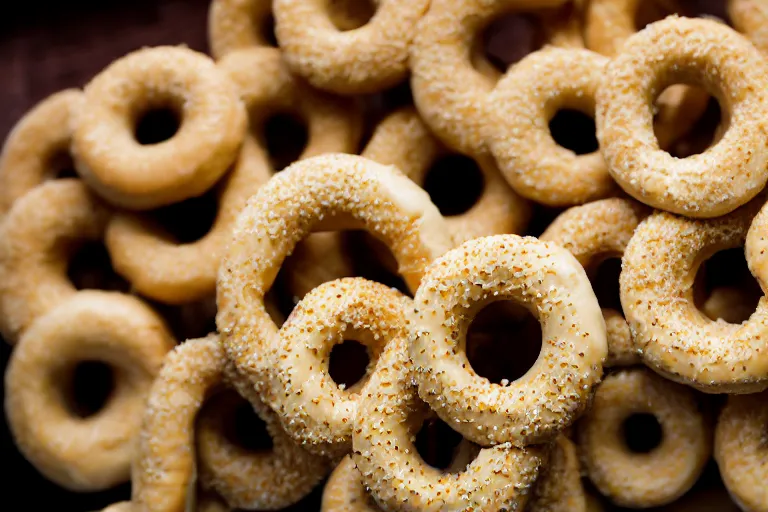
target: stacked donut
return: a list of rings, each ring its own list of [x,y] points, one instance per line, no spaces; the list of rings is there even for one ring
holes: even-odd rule
[[[21,119],[6,140],[0,161],[0,333],[14,347],[6,372],[6,417],[18,449],[43,476],[72,491],[93,492],[131,481],[131,498],[104,511],[269,510],[299,507],[323,481],[322,511],[593,511],[608,507],[694,509],[706,502],[753,512],[768,512],[768,4],[763,0],[726,0],[721,20],[698,16],[684,2],[621,0],[380,0],[375,2],[300,0],[213,0],[209,17],[210,57],[181,46],[140,49],[112,63],[81,89],[62,91],[46,99]],[[112,384],[84,383],[103,397],[87,411],[74,395],[78,368],[96,362],[110,366]],[[248,446],[236,439],[244,416],[260,418],[266,444]],[[537,35],[540,50],[510,36],[522,18]],[[713,255],[733,249],[744,267],[713,269]],[[305,132],[277,133],[275,119],[298,119]],[[579,114],[595,120],[596,140],[576,123]],[[603,262],[619,259],[622,267],[612,278],[600,273]],[[101,257],[80,262],[81,248],[101,245]],[[336,352],[353,339],[366,356]],[[711,130],[705,128],[714,102],[723,112]],[[719,488],[704,481],[713,466]],[[639,31],[636,19],[654,20]]]

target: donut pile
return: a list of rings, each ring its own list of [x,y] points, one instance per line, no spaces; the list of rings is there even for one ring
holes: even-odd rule
[[[676,0],[381,0],[374,2],[303,0],[212,0],[208,29],[212,58],[184,47],[143,48],[113,62],[81,89],[49,96],[21,119],[7,138],[0,159],[0,333],[14,349],[5,374],[5,413],[17,447],[42,475],[68,490],[93,492],[131,481],[131,500],[106,507],[108,511],[278,510],[298,504],[322,483],[323,512],[454,511],[588,512],[611,506],[692,510],[705,501],[752,512],[768,512],[768,5],[765,0],[725,0],[729,22],[693,16]],[[500,72],[478,42],[486,28],[509,13],[527,14],[543,45]],[[78,366],[96,362],[110,366],[113,384],[84,383],[104,395],[95,410],[82,411],[72,396]],[[566,148],[554,132],[583,137],[573,121],[556,131],[553,121],[564,110],[595,118],[597,146],[587,151]],[[283,135],[280,143],[301,148],[285,163],[276,158],[270,133],[277,115],[291,115],[306,127],[306,141]],[[749,276],[721,268],[716,286],[704,286],[701,269],[718,252],[742,248]],[[233,438],[244,405],[264,423],[269,445],[247,447]],[[473,198],[471,182],[433,173],[448,155],[475,163],[481,184]],[[619,304],[598,302],[601,262],[619,258]],[[367,356],[356,379],[336,378],[333,369],[353,370],[358,358],[335,353],[349,339],[361,344]],[[659,429],[656,444],[640,450],[629,441],[628,421],[650,416],[639,437]],[[511,377],[503,366],[525,359],[525,324],[542,342],[523,371]],[[693,490],[713,456],[726,491]],[[714,97],[722,112],[713,136],[697,140]],[[82,246],[104,246],[102,257],[74,265]],[[458,199],[438,205],[431,189],[436,179]],[[408,84],[413,98],[393,106],[391,91],[405,92]],[[377,271],[375,280],[361,277],[361,258]],[[217,206],[211,223],[204,219],[206,196]],[[657,20],[637,32],[638,12]],[[368,232],[351,244],[341,231]],[[215,315],[215,328],[207,335],[206,317]]]

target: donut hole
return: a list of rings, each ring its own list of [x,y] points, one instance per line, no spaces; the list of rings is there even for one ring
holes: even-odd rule
[[[609,308],[618,311],[623,315],[623,309],[621,303],[620,296],[619,279],[622,265],[620,257],[609,257],[602,260],[589,274],[591,283],[596,297],[601,308]]]
[[[149,301],[151,305],[165,320],[175,339],[183,341],[184,340],[202,338],[217,330],[215,320],[217,309],[215,295],[180,305],[169,305],[153,301]]]
[[[275,21],[273,15],[270,13],[261,18],[253,18],[253,28],[254,32],[257,36],[257,40],[263,40],[268,46],[275,47],[279,46],[276,35],[275,28]]]
[[[266,423],[257,415],[249,402],[233,391],[227,391],[235,402],[230,412],[231,416],[224,421],[224,437],[231,444],[253,453],[261,453],[270,451],[273,447],[273,441],[268,431]]]
[[[622,431],[625,445],[630,452],[638,454],[646,454],[651,452],[661,445],[663,438],[663,430],[658,420],[653,414],[645,413],[636,413],[625,419],[622,425]]]
[[[125,292],[130,291],[130,284],[117,273],[112,266],[109,254],[104,244],[99,241],[89,241],[79,245],[74,251],[69,260],[67,271],[67,277],[77,290],[90,289]]]
[[[555,142],[559,145],[579,155],[589,154],[595,152],[599,149],[598,141],[596,135],[596,125],[593,117],[575,109],[559,109],[549,122],[549,130]]]
[[[415,446],[419,455],[425,463],[434,468],[444,472],[458,472],[463,471],[464,467],[453,467],[459,447],[463,439],[462,435],[449,427],[447,423],[436,417],[432,417],[425,420],[415,437]],[[473,456],[467,463],[472,462]]]
[[[341,343],[334,345],[330,353],[328,373],[335,383],[344,389],[349,389],[363,379],[366,374],[370,361],[370,357],[367,347],[358,341],[346,339]]]
[[[546,230],[549,226],[561,213],[565,211],[565,208],[560,208],[552,207],[537,203],[532,203],[533,211],[531,216],[531,220],[528,225],[524,234],[526,236],[540,237]]]
[[[275,172],[279,172],[292,163],[298,161],[308,142],[308,129],[305,122],[294,114],[278,113],[271,116],[264,122],[263,135],[271,165]]]
[[[376,10],[376,5],[370,0],[328,0],[328,11],[330,14],[330,19],[334,26],[341,32],[353,30],[361,27],[367,24],[375,14]]]
[[[540,22],[535,15],[528,13],[513,12],[502,15],[492,20],[480,33],[475,43],[474,55],[481,55],[498,71],[502,73],[529,54],[540,49],[544,45],[546,38]]]
[[[649,1],[641,1],[637,3],[637,7],[634,18],[635,30],[640,31],[650,24],[664,19],[670,15],[675,14],[675,11],[663,5],[665,2],[651,0]]]
[[[62,149],[62,150],[54,152],[49,159],[46,168],[46,174],[44,179],[47,180],[74,178],[78,177],[75,167],[74,161],[70,153],[67,149]]]
[[[194,197],[153,210],[150,215],[157,224],[179,244],[187,244],[196,242],[209,233],[215,221],[218,211],[218,200],[217,191],[215,187],[198,197]]]
[[[115,388],[115,376],[111,367],[104,362],[93,360],[86,360],[77,363],[74,367],[70,369],[66,385],[64,387],[64,399],[69,411],[80,418],[87,418],[96,414],[104,408]]]
[[[462,155],[452,154],[437,159],[426,174],[423,187],[439,210],[446,217],[460,215],[467,212],[477,203],[483,192],[485,185],[483,174],[477,163],[471,158]]]
[[[403,278],[394,270],[398,268],[397,260],[388,246],[383,242],[366,231],[357,230],[346,232],[345,242],[348,253],[352,255],[351,259],[353,271],[355,276],[380,283],[395,289],[412,298],[413,296]]]
[[[714,97],[710,97],[703,114],[690,131],[674,142],[669,149],[669,153],[673,156],[679,158],[684,158],[704,152],[718,141],[719,129],[721,125],[725,120],[718,100]]]
[[[701,313],[712,320],[722,319],[729,323],[738,324],[748,319],[755,310],[762,295],[761,288],[749,270],[742,246],[719,251],[704,259],[698,268],[694,281],[692,292],[694,303]]]
[[[542,349],[542,331],[538,320],[524,307],[512,301],[498,301],[485,306],[475,317],[467,330],[465,351],[469,362],[474,372],[492,383],[505,385],[522,377],[535,363]]]
[[[177,109],[170,106],[160,106],[147,109],[137,116],[134,129],[134,136],[136,141],[142,145],[152,145],[161,143],[170,139],[176,134],[180,127],[181,121],[181,117],[180,113]]]

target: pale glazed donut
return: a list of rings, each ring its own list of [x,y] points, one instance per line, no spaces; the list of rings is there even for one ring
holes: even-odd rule
[[[666,380],[644,368],[621,369],[607,376],[596,392],[592,407],[579,424],[578,445],[589,477],[602,494],[609,497],[616,505],[635,508],[648,508],[673,502],[692,487],[704,469],[711,452],[711,430],[706,419],[699,409],[696,394],[689,388]],[[635,453],[627,446],[623,431],[624,421],[635,414],[652,414],[660,425],[663,433],[660,444],[648,453]]]
[[[413,366],[409,357],[407,339],[393,338],[387,345],[381,357],[382,367],[389,370],[373,373],[370,384],[371,393],[363,398],[354,423],[353,446],[353,459],[361,474],[361,480],[382,508],[407,512],[433,512],[445,510],[522,510],[547,454],[546,449],[539,447],[516,448],[507,443],[482,449],[474,460],[460,472],[445,473],[426,464],[419,454],[413,440],[420,427],[427,409],[419,398],[417,388],[413,380]]]
[[[735,28],[746,35],[759,50],[768,55],[768,4],[763,0],[728,0],[727,5],[729,15]]]
[[[429,7],[429,0],[378,0],[376,12],[367,24],[352,31],[342,32],[334,25],[329,14],[327,0],[273,0],[275,32],[285,59],[292,71],[308,80],[315,87],[341,94],[360,94],[378,92],[393,86],[407,78],[409,50],[416,30],[417,23]]]
[[[554,142],[548,123],[561,108],[572,108],[590,116],[594,115],[596,94],[603,79],[607,58],[585,49],[567,49],[548,47],[529,55],[519,62],[499,81],[488,100],[494,107],[488,111],[487,142],[490,150],[507,182],[521,195],[549,206],[570,206],[605,197],[615,193],[619,189],[608,172],[603,156],[598,151],[580,156]]]
[[[487,96],[495,85],[494,73],[477,71],[472,65],[474,40],[477,33],[495,17],[513,10],[535,10],[562,5],[565,0],[516,0],[432,0],[429,10],[417,25],[416,34],[411,50],[411,85],[415,104],[424,120],[438,138],[450,148],[462,153],[477,156],[487,152],[484,128],[490,105]]]
[[[0,155],[0,215],[4,214],[10,209],[14,202],[30,190],[48,179],[55,178],[55,173],[64,169],[54,168],[61,163],[55,160],[68,153],[73,130],[73,120],[75,113],[83,106],[83,93],[76,89],[67,89],[50,96],[36,105],[19,120],[7,137]]]
[[[747,512],[768,512],[768,435],[768,391],[756,394],[739,396],[729,396],[726,405],[720,414],[716,427],[714,452],[722,477],[731,496],[739,505],[741,509]]]
[[[350,456],[345,456],[333,471],[324,487],[321,506],[321,512],[382,512],[382,509],[378,506],[362,484],[360,474],[356,467],[355,463]]]
[[[138,50],[115,61],[95,77],[85,88],[85,104],[78,116],[72,147],[78,173],[101,195],[112,203],[126,208],[144,210],[158,207],[201,195],[220,179],[237,155],[247,124],[246,113],[233,85],[207,56],[182,47],[165,46]],[[143,114],[156,108],[172,108],[179,116],[179,130],[169,139],[156,144],[141,145],[134,137],[133,127]]]
[[[160,370],[165,354],[175,345],[161,318],[146,305],[134,297],[115,293],[96,291],[81,291],[65,301],[35,322],[22,337],[12,353],[5,379],[6,386],[5,409],[10,429],[21,452],[45,477],[70,490],[83,491],[103,490],[128,480],[135,441],[139,431],[145,400],[154,377]],[[115,370],[115,387],[102,409],[92,416],[80,417],[68,407],[61,389],[64,381],[78,362],[95,360],[109,364]]]
[[[555,441],[551,451],[547,467],[539,478],[533,493],[530,503],[526,509],[529,512],[588,512],[587,497],[581,479],[581,469],[576,447],[573,442],[564,435],[560,435]]]
[[[386,165],[394,165],[420,186],[424,185],[430,168],[446,151],[432,135],[415,110],[411,106],[392,113],[379,124],[361,155]],[[446,222],[456,243],[460,243],[477,237],[495,234],[520,233],[525,230],[531,215],[530,205],[507,185],[497,167],[489,157],[483,156],[474,159],[483,175],[483,192],[475,204],[467,212],[454,216],[446,216]]]
[[[331,151],[354,152],[359,135],[360,113],[351,102],[329,97],[313,90],[292,78],[282,61],[278,50],[271,48],[254,48],[229,54],[219,62],[219,68],[232,79],[251,116],[251,128],[259,137],[246,136],[233,170],[218,184],[219,208],[215,221],[207,234],[195,242],[180,245],[149,218],[128,212],[117,213],[107,228],[106,241],[116,270],[134,285],[139,292],[156,300],[173,304],[186,303],[214,293],[217,273],[226,241],[236,217],[247,201],[275,172],[268,160],[260,133],[271,114],[282,111],[298,111],[307,121],[309,128],[308,144],[301,157],[306,157]]]
[[[645,364],[668,379],[686,384],[706,393],[747,393],[760,391],[768,387],[768,353],[765,349],[765,339],[768,334],[768,297],[762,296],[756,310],[748,320],[738,325],[709,320],[694,305],[692,285],[700,264],[715,252],[743,245],[751,222],[765,198],[759,197],[748,204],[725,216],[715,219],[689,219],[664,212],[653,213],[638,226],[625,251],[620,279],[621,302],[637,349],[641,352]]]
[[[393,167],[386,167],[359,156],[337,154],[316,157],[295,163],[274,177],[252,197],[238,218],[220,270],[217,285],[217,325],[229,357],[243,377],[258,388],[262,387],[273,363],[266,350],[277,342],[278,328],[268,316],[264,306],[264,296],[272,285],[282,263],[298,242],[314,229],[341,229],[362,226],[390,247],[400,266],[400,272],[411,289],[416,289],[428,263],[453,246],[444,220],[425,192]]]
[[[768,294],[768,203],[766,203],[752,221],[748,232],[745,244],[745,254],[750,271],[757,280],[765,294]]]
[[[606,80],[597,95],[597,133],[600,146],[612,176],[626,192],[649,205],[669,211],[695,217],[717,217],[732,211],[758,194],[768,179],[768,93],[764,85],[768,80],[768,62],[748,40],[728,27],[712,20],[671,17],[650,25],[627,40],[621,52],[607,65]],[[650,100],[667,86],[681,80],[702,85],[717,97],[726,114],[728,128],[719,142],[702,153],[678,160],[660,149],[652,128],[652,110]]]
[[[174,511],[184,510],[190,489],[194,483],[195,462],[194,453],[194,435],[195,417],[206,397],[223,383],[229,371],[225,354],[217,336],[213,335],[206,338],[186,341],[167,356],[160,374],[153,384],[148,397],[132,472],[132,500],[139,510]],[[268,468],[263,481],[248,483],[254,487],[250,489],[256,508],[278,509],[295,503],[305,496],[325,476],[327,461],[311,455],[292,443],[273,438],[275,449],[265,454],[254,455],[254,463],[262,464]],[[256,411],[269,424],[275,425],[275,420],[267,408],[260,406]],[[257,401],[252,393],[247,397],[251,403]]]
[[[65,179],[47,182],[33,189],[14,204],[0,227],[0,329],[6,342],[13,344],[33,322],[37,318],[76,293],[76,289],[67,276],[68,259],[80,243],[88,241],[97,241],[101,239],[110,215],[108,208],[77,179]]]
[[[597,201],[568,209],[556,218],[539,238],[544,241],[554,242],[569,250],[588,273],[594,269],[604,260],[613,257],[621,258],[635,230],[641,221],[650,213],[650,209],[632,199],[612,198]],[[626,366],[640,362],[639,355],[632,342],[628,325],[621,313],[612,309],[604,308],[603,313],[606,324],[608,349],[608,357],[604,366]]]
[[[472,240],[438,258],[429,268],[416,294],[411,319],[413,330],[410,352],[417,370],[415,377],[419,386],[419,394],[442,419],[466,438],[482,446],[511,442],[517,446],[550,441],[575,421],[588,405],[592,389],[602,378],[602,364],[607,354],[606,331],[602,314],[584,269],[568,251],[555,244],[515,235],[498,235]],[[536,362],[525,375],[506,386],[492,383],[472,370],[465,351],[467,329],[477,313],[487,305],[498,300],[512,300],[526,307],[540,321],[542,332],[542,350]]]

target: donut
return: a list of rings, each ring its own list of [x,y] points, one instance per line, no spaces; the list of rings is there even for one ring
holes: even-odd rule
[[[711,452],[711,429],[705,417],[700,411],[695,392],[689,388],[666,380],[644,368],[619,369],[607,376],[597,389],[592,407],[579,424],[577,436],[580,453],[589,477],[599,491],[617,505],[634,508],[656,507],[673,502],[691,488],[703,471]],[[646,453],[633,451],[625,436],[626,422],[635,415],[652,415],[660,426],[662,433],[659,444]]]
[[[587,497],[581,479],[581,470],[576,445],[564,435],[560,435],[553,444],[547,467],[539,478],[534,490],[531,501],[526,509],[531,512],[588,512]]]
[[[345,456],[333,471],[324,487],[321,505],[321,512],[381,512],[381,509],[367,492],[361,482],[361,476],[351,456]]]
[[[275,21],[275,33],[286,62],[293,72],[303,77],[315,87],[340,94],[364,94],[382,91],[396,85],[407,78],[409,50],[416,30],[417,23],[430,6],[429,0],[379,0],[375,13],[368,23],[355,30],[342,32],[333,24],[328,8],[329,3],[321,0],[275,0],[272,5]]]
[[[755,277],[763,290],[764,294],[768,294],[768,202],[762,206],[760,211],[754,218],[750,226],[745,243],[745,252],[748,265],[751,272]]]
[[[405,107],[387,116],[377,127],[361,155],[385,165],[394,165],[420,186],[424,186],[432,166],[443,156],[450,154],[432,135],[413,107]],[[465,212],[455,215],[446,215],[446,222],[456,243],[460,243],[477,237],[495,234],[520,233],[525,230],[531,215],[530,205],[507,185],[497,167],[488,156],[474,158],[482,175],[483,181],[482,192],[476,202]]]
[[[23,334],[11,355],[5,378],[5,409],[9,427],[18,448],[38,471],[58,485],[74,491],[92,491],[103,490],[128,480],[135,439],[139,431],[144,403],[153,379],[160,369],[165,355],[175,344],[161,318],[135,297],[110,292],[80,291],[40,318]],[[107,364],[113,371],[114,387],[102,408],[90,416],[82,416],[69,404],[66,390],[73,378],[78,363],[96,361]]]
[[[765,483],[768,479],[768,392],[749,395],[731,395],[720,414],[715,431],[714,455],[719,467],[722,478],[732,498],[744,512],[768,512],[768,488]]]
[[[588,405],[592,389],[602,378],[602,363],[607,354],[606,330],[601,311],[584,269],[567,250],[555,244],[515,235],[496,235],[469,241],[439,258],[429,267],[415,296],[411,322],[413,330],[410,351],[415,367],[420,397],[447,423],[467,439],[483,446],[505,443],[521,446],[553,440],[561,431],[571,425]],[[508,299],[524,306],[538,319],[542,330],[542,350],[536,362],[526,374],[507,385],[491,383],[472,369],[464,349],[467,329],[478,312],[490,303]]]
[[[740,325],[711,320],[698,311],[693,300],[692,284],[701,263],[717,251],[743,246],[751,221],[765,201],[765,197],[759,197],[728,215],[714,219],[690,219],[663,212],[654,213],[641,223],[630,240],[624,255],[620,283],[621,302],[636,347],[642,354],[644,364],[668,379],[686,384],[706,393],[743,393],[758,392],[768,387],[768,353],[764,349],[764,340],[768,333],[768,298],[762,297],[751,317]]]
[[[110,215],[110,210],[77,179],[64,179],[47,182],[34,188],[15,203],[0,226],[0,330],[5,341],[13,345],[33,321],[77,292],[75,286],[67,276],[68,259],[83,242],[101,240]]]
[[[195,456],[195,418],[205,399],[228,380],[232,374],[218,336],[212,335],[205,338],[186,341],[167,355],[162,369],[152,386],[147,400],[132,471],[132,502],[141,510],[173,511],[184,510],[188,499],[189,489],[194,483]],[[266,468],[259,476],[259,480],[249,481],[247,492],[255,508],[278,509],[294,504],[307,495],[325,475],[327,463],[324,459],[312,456],[297,445],[275,438],[273,451],[251,455],[249,463]],[[221,488],[230,488],[237,483],[228,477],[242,478],[243,474],[218,473],[215,480]],[[262,405],[254,409],[268,425],[275,425],[275,417]],[[232,471],[226,464],[219,466],[213,464],[208,470]],[[247,399],[253,404],[255,398],[250,394]]]
[[[147,210],[201,195],[219,180],[234,160],[245,133],[247,122],[245,110],[233,85],[208,57],[183,47],[162,46],[137,50],[115,61],[90,81],[84,90],[85,102],[77,118],[77,125],[73,135],[72,149],[78,174],[99,194],[115,205],[136,210]],[[134,132],[143,117],[153,112],[171,111],[178,119],[177,131],[164,141],[143,144]]]
[[[33,188],[47,180],[57,177],[58,173],[68,170],[69,151],[72,135],[75,115],[83,105],[83,93],[76,89],[67,89],[54,94],[39,103],[18,121],[7,137],[0,154],[0,215],[7,213],[15,201]]]
[[[608,63],[605,73],[607,78],[597,94],[597,136],[611,175],[628,194],[653,207],[688,216],[704,218],[721,216],[746,203],[760,192],[768,180],[768,94],[764,85],[768,80],[768,62],[748,40],[728,27],[711,20],[670,17],[662,21],[654,23],[629,38],[618,55]],[[660,149],[652,128],[652,107],[649,100],[667,86],[680,81],[702,85],[715,95],[723,108],[729,126],[720,141],[703,153],[678,160]]]
[[[272,114],[283,111],[295,112],[307,120],[310,133],[307,146],[302,156],[306,157],[331,151],[350,152],[355,150],[359,134],[359,111],[348,101],[334,99],[312,90],[292,78],[281,60],[279,51],[272,48],[255,48],[229,53],[217,66],[232,79],[250,114],[252,135],[246,137],[233,168],[218,185],[218,212],[209,233],[192,243],[180,244],[149,217],[129,212],[117,213],[107,228],[106,241],[116,270],[144,295],[165,303],[178,304],[194,301],[214,293],[217,272],[227,238],[237,215],[247,201],[275,172],[268,160],[262,134],[265,123]]]
[[[552,207],[571,206],[606,197],[615,193],[618,188],[608,172],[605,162],[599,151],[580,155],[555,143],[548,124],[558,111],[565,108],[576,110],[593,117],[595,108],[595,96],[600,86],[608,59],[596,53],[583,49],[548,47],[527,56],[513,67],[498,83],[488,98],[493,107],[488,113],[487,132],[488,146],[503,175],[515,191],[527,198]]]
[[[728,0],[727,5],[728,13],[735,28],[744,34],[759,50],[768,55],[768,7],[763,0]]]
[[[393,167],[386,167],[359,156],[334,154],[311,158],[295,163],[274,177],[252,197],[237,219],[219,274],[217,285],[217,325],[228,355],[241,375],[257,388],[263,387],[273,362],[267,353],[268,348],[277,343],[278,328],[268,316],[264,306],[264,296],[272,285],[282,263],[298,242],[313,230],[364,228],[382,240],[393,252],[399,264],[401,274],[412,290],[417,288],[427,264],[453,246],[443,219],[424,191]]]

